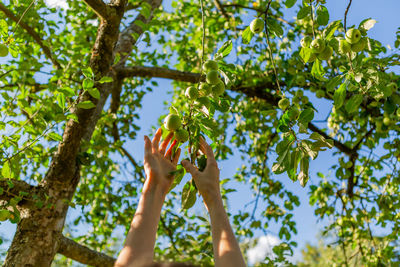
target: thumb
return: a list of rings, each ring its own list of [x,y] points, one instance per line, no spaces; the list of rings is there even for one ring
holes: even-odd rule
[[[198,169],[194,166],[187,160],[183,160],[181,163],[182,165],[186,170],[188,172],[193,176],[194,176],[198,173]]]

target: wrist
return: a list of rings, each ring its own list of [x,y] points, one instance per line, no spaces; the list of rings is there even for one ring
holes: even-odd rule
[[[148,183],[148,181],[147,179],[143,187],[142,193],[143,197],[150,198],[155,198],[164,201],[165,198],[167,193],[165,189],[158,185],[152,185]]]
[[[204,202],[209,212],[211,212],[211,210],[223,207],[223,205],[222,198],[220,194],[215,194],[214,196],[210,196],[206,198],[202,198],[204,199]]]

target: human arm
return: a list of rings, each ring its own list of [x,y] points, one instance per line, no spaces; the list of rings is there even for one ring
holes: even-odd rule
[[[173,176],[169,174],[175,170],[180,154],[180,148],[172,159],[172,153],[175,143],[171,145],[167,152],[165,152],[173,136],[171,132],[159,147],[162,132],[159,128],[152,142],[147,136],[144,137],[145,143],[145,148],[144,167],[146,175],[146,180],[144,184],[141,197],[123,248],[120,253],[115,264],[115,267],[139,266],[151,263],[153,259],[155,239],[161,211],[165,197],[171,186],[173,181]]]
[[[239,267],[246,266],[245,262],[238,243],[235,237],[223,204],[219,184],[219,169],[212,150],[202,137],[200,143],[200,149],[207,157],[207,164],[205,169],[201,172],[188,161],[186,160],[182,161],[182,164],[185,168],[192,176],[200,193],[203,197],[206,206],[210,214],[215,264],[216,267],[234,266]]]

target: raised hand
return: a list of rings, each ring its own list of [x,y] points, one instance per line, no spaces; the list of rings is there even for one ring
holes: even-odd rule
[[[162,134],[161,128],[159,128],[156,133],[152,141],[151,142],[148,136],[144,136],[145,145],[144,168],[146,175],[146,181],[143,189],[144,191],[153,189],[155,188],[160,189],[163,194],[167,193],[172,184],[174,175],[170,173],[176,170],[177,163],[181,152],[180,147],[176,152],[173,157],[173,151],[176,144],[175,140],[171,145],[167,151],[168,144],[172,141],[173,133],[168,134],[166,138],[159,144]]]
[[[213,204],[217,200],[218,202],[221,198],[219,182],[219,176],[220,172],[211,147],[207,143],[201,136],[200,141],[200,149],[207,157],[207,164],[205,169],[201,172],[187,160],[182,161],[182,164],[187,171],[191,174],[195,182],[198,189],[204,200],[207,207]]]

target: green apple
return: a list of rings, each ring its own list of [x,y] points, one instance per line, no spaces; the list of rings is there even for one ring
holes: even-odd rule
[[[317,90],[316,95],[317,98],[321,98],[325,97],[325,91],[321,89],[319,90]]]
[[[164,125],[166,129],[170,131],[174,131],[180,128],[181,126],[181,120],[179,116],[175,114],[169,114],[164,120]]]
[[[323,52],[326,46],[325,40],[324,40],[320,38],[316,38],[318,39],[314,39],[311,43],[311,48],[313,51],[313,52],[317,53],[317,54],[322,52],[322,50]]]
[[[294,75],[296,74],[296,70],[293,66],[289,66],[291,67],[288,67],[287,71],[289,74]]]
[[[251,32],[254,32],[252,33],[257,34],[263,31],[264,27],[264,21],[262,19],[258,18],[254,19],[250,24],[250,28]]]
[[[203,65],[203,69],[207,72],[211,70],[218,70],[218,63],[216,61],[212,60],[207,60]]]
[[[281,110],[285,110],[289,107],[290,103],[290,100],[289,99],[284,97],[285,98],[280,99],[278,103],[278,105]]]
[[[389,83],[387,87],[393,92],[396,92],[397,90],[397,84],[393,82]]]
[[[211,93],[212,89],[210,85],[206,83],[201,83],[199,87],[199,95],[202,96],[207,96]]]
[[[352,28],[352,29],[347,30],[346,34],[345,35],[346,41],[351,44],[354,44],[360,41],[361,37],[361,32],[357,29]]]
[[[348,54],[351,50],[351,44],[346,41],[345,39],[341,39],[339,42],[339,52],[342,54]]]
[[[333,48],[330,46],[326,46],[324,50],[316,56],[321,60],[328,60],[332,57],[333,53]]]
[[[200,97],[196,100],[196,104],[200,106],[206,106],[204,107],[209,108],[211,103],[210,102],[209,98],[205,96],[201,97]]]
[[[351,45],[351,49],[352,51],[357,53],[365,49],[367,43],[367,39],[366,38],[362,38],[356,43]]]
[[[296,78],[296,84],[301,87],[305,86],[306,82],[305,77],[301,75],[298,75]]]
[[[296,94],[294,95],[300,98],[304,95],[304,94],[303,90],[298,90],[294,93]]]
[[[0,44],[0,57],[5,57],[7,56],[9,51],[8,52],[8,48],[7,45],[3,44]]]
[[[383,122],[384,125],[389,126],[393,123],[392,122],[390,118],[388,117],[384,117]]]
[[[189,134],[188,131],[183,128],[181,128],[177,129],[174,133],[174,137],[176,140],[177,141],[181,143],[185,143],[188,139],[189,138]]]
[[[393,93],[393,92],[389,87],[385,86],[384,86],[382,87],[381,88],[381,89],[385,97],[390,97]]]
[[[225,90],[225,85],[222,80],[219,80],[219,82],[213,86],[212,87],[212,95],[215,96],[219,96],[223,94]]]
[[[199,96],[199,92],[197,88],[193,86],[191,86],[186,89],[185,96],[189,98],[190,100],[194,100],[198,98]]]
[[[301,101],[303,104],[307,104],[309,102],[309,98],[307,96],[303,96],[301,99]]]
[[[303,48],[309,48],[311,44],[312,40],[313,39],[309,36],[305,36],[305,37],[301,39],[300,43]]]
[[[8,219],[10,216],[10,212],[7,210],[4,209],[0,210],[0,221],[4,221]]]
[[[212,70],[208,72],[207,71],[206,78],[207,83],[214,85],[218,83],[220,80],[219,76],[219,72],[216,70]]]
[[[398,108],[396,112],[396,114],[399,118],[400,116],[400,108]]]

